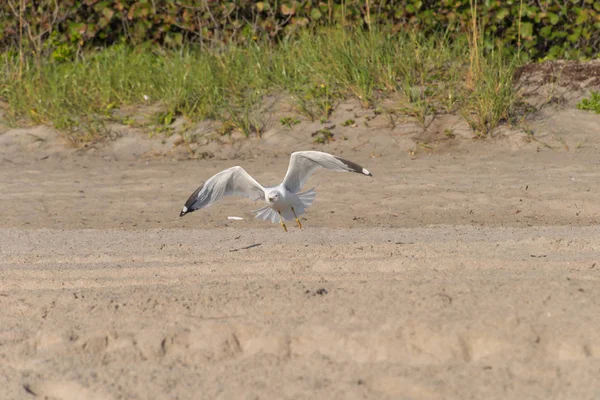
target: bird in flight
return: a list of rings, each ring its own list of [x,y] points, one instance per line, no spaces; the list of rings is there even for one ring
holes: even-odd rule
[[[295,220],[299,228],[303,228],[299,218],[312,203],[316,195],[314,188],[304,192],[299,192],[312,173],[319,168],[323,168],[340,172],[353,172],[372,177],[371,172],[357,164],[332,155],[327,153],[316,151],[301,151],[292,153],[288,169],[283,182],[278,185],[270,187],[264,187],[253,178],[240,166],[235,166],[217,173],[196,189],[188,199],[180,212],[180,217],[199,209],[206,208],[218,201],[221,197],[235,195],[246,197],[254,201],[261,200],[265,201],[268,205],[253,211],[259,219],[268,220],[274,223],[278,221],[287,233],[287,228],[284,221]]]

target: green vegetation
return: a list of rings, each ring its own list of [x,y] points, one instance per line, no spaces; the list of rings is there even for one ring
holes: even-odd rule
[[[0,74],[1,95],[8,105],[7,115],[14,121],[25,118],[37,123],[51,123],[61,130],[71,132],[69,137],[77,144],[94,139],[88,131],[101,131],[102,124],[119,118],[115,110],[128,106],[157,104],[164,109],[156,118],[156,124],[167,125],[182,115],[191,120],[214,119],[224,121],[223,134],[238,129],[246,135],[260,135],[264,128],[260,110],[262,98],[269,93],[289,92],[298,112],[310,119],[326,121],[341,99],[354,96],[365,106],[372,106],[381,98],[392,95],[399,99],[396,111],[409,113],[423,123],[428,114],[461,111],[470,118],[475,130],[484,134],[495,127],[501,118],[507,118],[514,96],[512,89],[512,72],[516,61],[500,52],[479,51],[476,64],[469,64],[471,48],[465,40],[448,41],[445,37],[361,31],[333,28],[313,33],[306,31],[296,38],[273,46],[266,44],[232,45],[223,49],[203,50],[192,47],[170,50],[149,45],[132,48],[121,44],[85,54],[70,62],[50,61],[39,64],[28,58],[20,69],[19,58],[7,53],[3,55]]]
[[[508,60],[497,51],[493,51],[486,55],[481,52],[478,53],[477,61],[474,65],[468,78],[467,84],[471,89],[468,93],[466,102],[467,106],[462,108],[462,113],[473,129],[479,135],[485,135],[491,132],[499,123],[502,119],[509,120],[513,112],[513,108],[517,104],[518,98],[513,86],[513,75],[518,63],[516,59]]]
[[[310,134],[314,138],[312,142],[319,144],[325,144],[335,140],[334,135],[330,130],[326,129],[322,129]]]
[[[577,105],[578,109],[591,111],[600,114],[600,92],[592,91],[590,97],[591,98],[586,98],[581,100]]]
[[[111,0],[81,4],[74,0],[36,2],[9,0],[0,6],[0,103],[11,122],[52,123],[76,145],[108,136],[107,123],[114,121],[134,126],[136,110],[143,106],[158,110],[147,124],[153,126],[153,132],[172,133],[171,124],[180,117],[192,121],[211,119],[221,121],[218,131],[225,135],[236,131],[261,137],[266,125],[262,112],[263,100],[268,94],[288,94],[298,113],[311,120],[326,123],[341,100],[351,97],[387,116],[393,126],[395,114],[406,114],[425,126],[435,113],[462,113],[478,135],[486,135],[503,120],[510,120],[518,100],[513,88],[513,72],[518,63],[531,58],[567,56],[582,57],[593,55],[600,36],[599,8],[586,2],[568,7],[525,0],[519,2],[487,1],[478,10],[472,0],[429,2],[410,0],[378,2],[353,0],[256,2],[247,0],[202,3],[182,1]],[[290,116],[279,121],[291,130],[298,120]],[[395,98],[395,106],[381,107],[382,98]],[[334,138],[319,133],[315,140],[325,143]]]
[[[280,41],[292,38],[306,30],[326,26],[340,26],[357,29],[379,29],[386,26],[389,31],[417,32],[426,34],[445,32],[452,40],[463,35],[472,22],[472,0],[423,1],[419,0],[306,0],[301,2],[293,0],[234,0],[212,1],[180,0],[60,0],[5,0],[0,3],[0,48],[21,48],[27,55],[63,60],[76,58],[83,50],[125,42],[135,45],[151,42],[162,47],[176,48],[189,43],[196,43],[204,47],[214,47],[223,44],[247,44],[256,41]],[[600,2],[592,0],[477,0],[477,14],[487,50],[493,47],[520,48],[529,59],[594,57],[598,52],[597,46],[600,39]]]
[[[280,123],[285,126],[287,126],[289,130],[293,129],[294,126],[300,123],[300,120],[294,117],[284,117],[280,119]]]

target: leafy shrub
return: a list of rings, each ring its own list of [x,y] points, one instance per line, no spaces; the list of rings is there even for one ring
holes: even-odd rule
[[[57,60],[73,58],[84,48],[127,42],[134,45],[150,41],[165,46],[178,46],[191,42],[212,46],[234,42],[239,43],[282,40],[305,29],[326,25],[337,25],[370,28],[376,27],[392,31],[446,32],[451,37],[465,32],[471,21],[470,0],[400,0],[376,1],[354,0],[303,1],[281,0],[256,1],[246,0],[225,1],[163,0],[38,0],[23,0],[25,7],[20,11],[21,0],[6,0],[0,3],[0,49],[16,49],[20,43],[25,51],[38,57],[50,55]],[[581,58],[597,56],[600,39],[600,2],[592,0],[571,1],[557,0],[487,0],[476,9],[490,49],[502,43],[504,48],[520,48],[529,58]]]

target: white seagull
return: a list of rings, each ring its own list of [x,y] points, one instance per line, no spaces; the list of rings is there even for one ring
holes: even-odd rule
[[[270,221],[274,223],[279,220],[286,233],[287,229],[284,221],[295,219],[299,227],[303,228],[299,218],[312,203],[316,195],[314,188],[304,192],[298,193],[314,171],[320,167],[334,171],[343,172],[355,172],[371,177],[372,175],[368,170],[354,163],[324,152],[314,151],[302,151],[292,153],[289,166],[283,182],[278,185],[270,187],[264,187],[253,178],[240,166],[235,166],[217,173],[195,190],[186,202],[180,213],[180,217],[196,210],[208,207],[215,203],[223,196],[237,195],[247,197],[254,201],[261,200],[265,201],[268,205],[257,210],[253,210],[257,218]]]

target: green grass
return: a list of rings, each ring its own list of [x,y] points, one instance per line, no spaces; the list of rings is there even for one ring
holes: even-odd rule
[[[314,138],[312,142],[319,144],[325,144],[335,140],[334,135],[330,130],[326,129],[322,129],[310,134]]]
[[[292,130],[294,126],[300,123],[301,122],[298,118],[292,117],[284,117],[280,119],[280,124],[287,127],[288,129]]]
[[[498,50],[485,55],[480,52],[478,66],[472,75],[470,84],[472,88],[468,93],[463,108],[463,114],[474,130],[479,135],[488,135],[503,120],[510,120],[519,99],[513,85],[513,78],[517,63],[516,59],[507,61]]]
[[[592,91],[589,98],[584,98],[577,104],[577,108],[583,110],[591,111],[595,113],[600,114],[600,92]]]
[[[432,113],[462,112],[469,117],[475,130],[486,134],[505,118],[516,98],[511,83],[514,63],[495,52],[481,54],[482,67],[474,72],[469,66],[469,47],[466,41],[449,42],[442,36],[425,38],[419,35],[392,34],[333,28],[317,32],[305,32],[296,39],[273,46],[256,43],[244,47],[234,46],[212,49],[184,48],[176,51],[147,46],[132,48],[120,45],[84,54],[75,61],[35,63],[27,59],[20,74],[19,61],[12,51],[2,54],[0,61],[0,99],[8,104],[8,115],[14,123],[29,120],[35,123],[50,123],[67,134],[75,144],[102,138],[103,124],[116,119],[114,110],[128,106],[159,104],[162,110],[157,123],[165,125],[181,115],[191,120],[214,119],[224,121],[225,133],[236,129],[247,135],[260,135],[264,128],[260,100],[269,93],[287,93],[292,97],[297,112],[312,120],[326,121],[342,98],[355,97],[366,107],[374,107],[381,99],[392,95],[399,99],[396,111],[406,113],[422,123]]]

